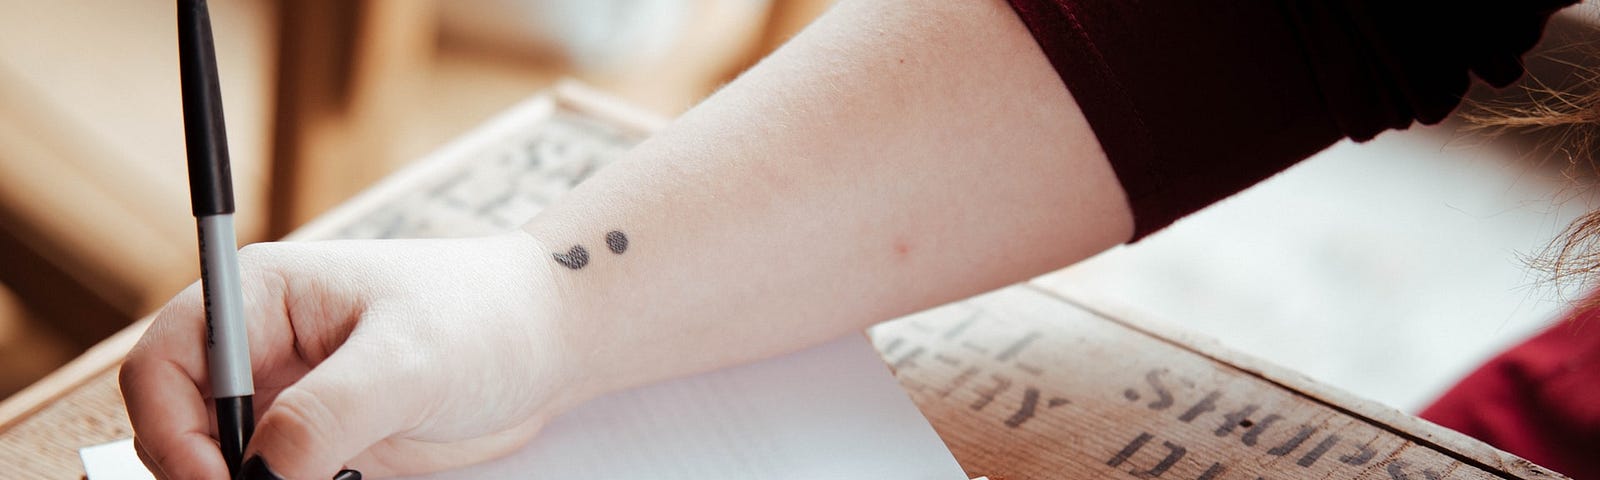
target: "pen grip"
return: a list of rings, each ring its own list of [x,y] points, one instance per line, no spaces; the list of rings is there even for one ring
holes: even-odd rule
[[[217,398],[246,396],[253,395],[253,374],[250,360],[247,323],[243,313],[243,299],[232,215],[211,215],[198,218],[201,252],[202,284],[207,333],[206,337],[208,364],[213,396]]]
[[[183,110],[191,196],[193,212],[196,217],[231,213],[235,210],[221,96],[212,31],[206,2],[202,0],[178,0],[178,29]]]

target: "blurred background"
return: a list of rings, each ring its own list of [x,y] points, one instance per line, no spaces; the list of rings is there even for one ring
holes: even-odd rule
[[[1050,287],[1129,304],[1360,395],[1414,412],[1486,357],[1548,324],[1564,307],[1518,256],[1538,252],[1564,225],[1594,204],[1555,168],[1529,159],[1522,139],[1485,144],[1449,124],[1386,134],[1367,144],[1340,144],[1280,176],[1139,243],[1039,279]],[[211,0],[236,185],[241,243],[273,240],[513,103],[570,76],[666,117],[676,115],[776,47],[829,6],[826,0]],[[17,391],[159,305],[198,276],[193,219],[189,216],[172,0],[0,0],[0,138],[0,399]],[[1569,13],[1555,22],[1545,45],[1571,44],[1587,22]],[[1545,80],[1571,77],[1567,61],[1530,60]]]

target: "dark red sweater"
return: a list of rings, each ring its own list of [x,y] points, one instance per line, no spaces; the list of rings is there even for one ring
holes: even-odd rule
[[[1469,73],[1496,87],[1506,86],[1522,74],[1520,56],[1536,43],[1549,16],[1574,0],[1505,0],[1500,2],[1379,0],[1010,0],[1082,109],[1126,191],[1135,219],[1137,240],[1190,213],[1245,188],[1343,139],[1367,140],[1386,130],[1440,121],[1456,107],[1470,83]],[[1588,312],[1566,322],[1491,361],[1425,411],[1424,417],[1580,479],[1600,477],[1600,313]]]
[[[1600,478],[1600,309],[1574,314],[1527,341],[1499,355],[1460,382],[1420,415],[1425,418],[1580,480]]]
[[[1499,88],[1522,75],[1520,56],[1536,43],[1550,14],[1574,0],[1507,0],[1496,2],[1456,2],[1396,0],[1010,0],[1086,115],[1126,192],[1136,220],[1136,239],[1163,228],[1177,219],[1247,187],[1347,137],[1364,141],[1387,129],[1440,121],[1456,107],[1469,84],[1469,72]]]

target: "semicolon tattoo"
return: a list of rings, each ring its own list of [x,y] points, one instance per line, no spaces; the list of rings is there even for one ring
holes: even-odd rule
[[[586,266],[591,258],[586,248],[581,245],[575,245],[565,253],[554,253],[553,258],[557,263],[574,270],[580,269]],[[622,231],[611,231],[606,234],[606,243],[609,250],[616,254],[623,254],[627,249],[630,243],[627,237]]]
[[[610,250],[616,254],[621,254],[625,252],[629,245],[628,237],[622,231],[611,231],[606,234],[606,242]]]
[[[587,265],[589,260],[589,254],[587,250],[580,245],[575,245],[567,253],[554,253],[553,256],[556,262],[571,269],[575,270],[580,269]]]

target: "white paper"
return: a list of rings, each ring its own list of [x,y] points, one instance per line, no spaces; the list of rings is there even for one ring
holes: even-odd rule
[[[851,479],[966,480],[964,472],[862,335],[852,335],[803,352],[748,365],[654,385],[602,397],[558,418],[522,450],[495,461],[418,478],[432,479],[573,478],[596,479]],[[92,480],[112,480],[149,477],[100,476],[95,472],[108,471],[88,451],[83,456]],[[120,446],[138,467],[129,442]]]
[[[80,456],[84,464],[87,478],[93,480],[155,480],[154,476],[147,470],[135,452],[131,438],[80,449]]]

